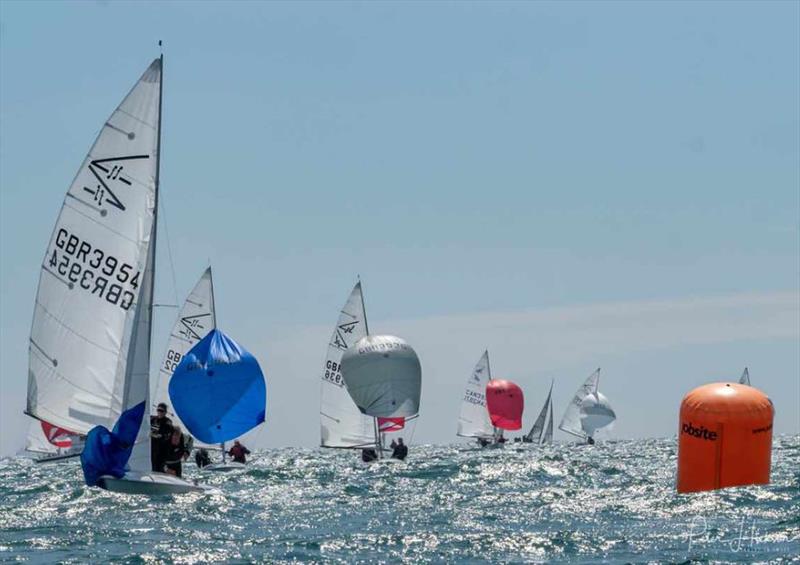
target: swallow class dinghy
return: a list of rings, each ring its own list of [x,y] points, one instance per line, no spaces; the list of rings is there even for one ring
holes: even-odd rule
[[[461,437],[475,438],[480,446],[485,446],[496,443],[500,433],[492,424],[486,402],[486,388],[491,378],[491,373],[488,352],[487,349],[481,357],[467,381],[465,392],[462,400],[458,423],[457,435]]]
[[[559,425],[560,430],[585,440],[590,444],[594,443],[593,436],[597,431],[606,427],[615,421],[616,416],[607,398],[598,391],[600,368],[590,375],[574,396],[567,408]]]
[[[421,391],[421,366],[416,352],[402,338],[386,335],[371,335],[367,334],[344,351],[341,361],[340,372],[347,392],[360,413],[373,419],[373,437],[371,447],[375,449],[377,461],[384,461],[380,421],[389,422],[401,418],[406,422],[418,416]],[[397,462],[393,458],[385,461]]]
[[[152,63],[104,124],[68,190],[61,209],[42,264],[31,330],[27,414],[53,425],[87,437],[81,458],[86,484],[115,491],[139,494],[168,494],[202,490],[202,488],[171,475],[151,471],[149,420],[146,416],[150,383],[149,374],[159,181],[162,80],[163,56]]]
[[[264,422],[266,407],[266,383],[261,369],[255,357],[219,329],[213,329],[184,355],[169,382],[169,397],[176,413],[192,435],[205,444],[210,445],[219,444],[236,439]],[[223,461],[210,470],[229,471],[244,468],[241,463]]]
[[[551,381],[551,386],[547,398],[540,412],[531,429],[527,434],[523,436],[522,441],[526,443],[547,444],[552,444],[553,434],[553,414],[552,399],[553,381]],[[547,420],[547,424],[545,428],[545,420]]]
[[[497,442],[501,444],[506,442],[501,432],[505,430],[511,431],[522,429],[522,417],[524,409],[524,396],[520,387],[511,381],[500,379],[491,379],[486,386],[486,395],[487,407],[492,425],[500,431]]]
[[[186,299],[170,334],[166,351],[158,372],[155,389],[152,396],[154,409],[160,402],[168,405],[168,414],[174,425],[187,429],[173,409],[169,397],[169,384],[174,371],[188,352],[211,331],[216,328],[216,311],[212,270],[210,265],[204,272]],[[243,468],[243,464],[226,461],[224,444],[209,444],[197,440],[192,442],[193,447],[222,451],[222,462],[204,466],[203,471],[225,471]]]

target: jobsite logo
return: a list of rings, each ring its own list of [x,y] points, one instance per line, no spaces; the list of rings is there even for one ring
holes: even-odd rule
[[[702,426],[698,427],[694,427],[691,422],[687,423],[683,423],[681,429],[682,433],[698,438],[711,441],[715,441],[717,438],[717,432],[709,430]]]

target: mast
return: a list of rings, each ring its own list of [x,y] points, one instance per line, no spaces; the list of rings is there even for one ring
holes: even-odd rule
[[[488,349],[485,351],[486,355],[487,367],[487,371],[489,379],[489,383],[492,379],[492,375],[490,367],[490,361],[488,353]],[[502,431],[500,431],[498,436],[498,428],[493,425],[493,440],[496,442],[502,435]],[[488,409],[488,397],[487,399],[487,411]]]
[[[215,298],[214,291],[213,276],[210,264],[208,268],[209,274],[211,294],[211,301],[212,323],[214,328],[217,328],[216,311]]]
[[[160,176],[161,150],[162,107],[163,95],[164,59],[163,52],[160,55],[159,105],[158,108],[158,130],[156,150],[156,163],[154,199],[153,226],[152,234],[153,240],[151,244],[153,257],[152,273],[153,289],[152,293],[154,294],[155,286],[156,255],[157,249],[156,245],[157,241],[158,223],[157,224],[159,198]],[[153,301],[151,296],[150,303],[146,305],[148,310],[148,318],[150,321],[147,338],[148,350],[148,362],[152,340],[153,326]],[[148,397],[149,395],[149,378],[148,380]],[[161,42],[159,39],[159,47],[161,47]]]

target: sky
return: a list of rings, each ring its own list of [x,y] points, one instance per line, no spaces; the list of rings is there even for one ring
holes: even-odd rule
[[[213,264],[218,325],[257,356],[268,379],[267,422],[247,440],[256,447],[319,445],[319,378],[333,324],[356,279],[362,277],[371,332],[401,335],[418,351],[423,369],[421,413],[412,441],[419,443],[455,442],[456,420],[467,377],[487,347],[494,376],[519,382],[526,394],[525,426],[531,426],[553,379],[557,419],[577,387],[596,367],[602,367],[600,387],[619,415],[610,437],[631,438],[675,435],[680,398],[698,384],[736,378],[748,365],[753,383],[775,400],[775,432],[800,434],[800,2],[794,2],[490,2],[161,2],[22,2],[0,1],[0,457],[22,449],[26,428],[27,344],[40,265],[65,192],[102,124],[164,44],[164,97],[156,299],[167,304],[180,303],[209,263]],[[153,364],[159,363],[176,310],[162,307],[155,316]]]

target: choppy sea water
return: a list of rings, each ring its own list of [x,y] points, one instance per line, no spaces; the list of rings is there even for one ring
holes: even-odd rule
[[[218,487],[218,493],[145,498],[111,493],[84,486],[78,460],[40,466],[22,457],[0,460],[0,562],[175,562],[180,563],[290,561],[347,562],[689,562],[696,561],[753,562],[788,562],[800,559],[800,436],[785,436],[774,439],[772,485],[679,496],[675,491],[676,443],[674,439],[608,442],[589,447],[563,444],[545,448],[509,445],[505,449],[482,450],[465,445],[412,447],[407,464],[367,466],[358,462],[355,452],[291,448],[262,451],[246,471],[236,474],[203,476],[203,480]],[[194,465],[188,465],[186,476],[200,476]]]

